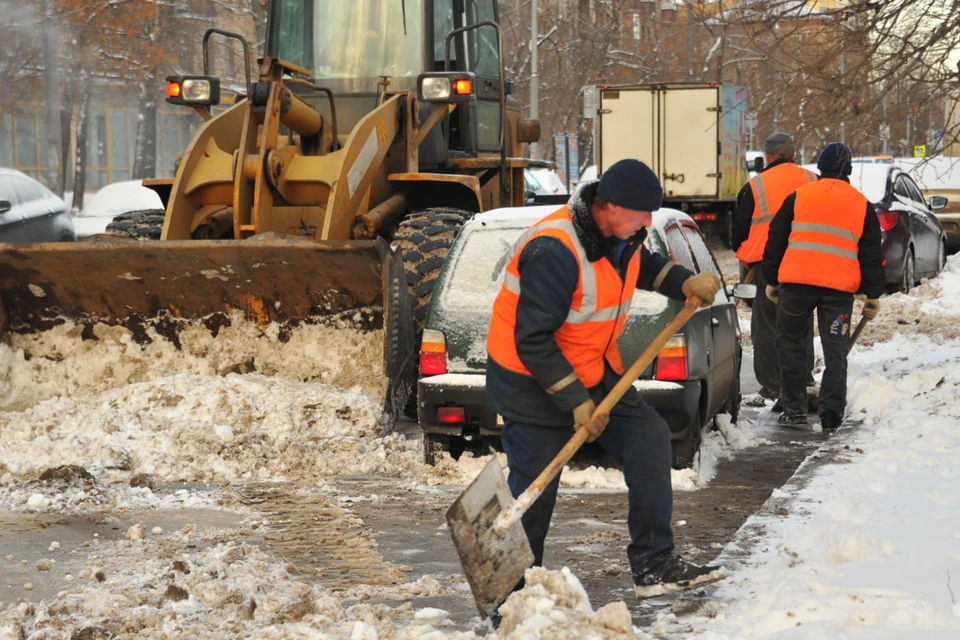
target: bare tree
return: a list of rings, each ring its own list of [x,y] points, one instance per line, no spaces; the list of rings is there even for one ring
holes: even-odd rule
[[[743,84],[749,88],[752,109],[757,113],[761,130],[783,129],[797,133],[799,143],[810,155],[831,140],[845,140],[858,154],[907,154],[913,145],[926,143],[936,149],[957,136],[956,126],[945,131],[944,107],[951,102],[957,75],[954,54],[960,41],[960,3],[956,0],[863,0],[837,1],[827,8],[802,0],[743,0],[718,10],[703,2],[691,5],[690,21],[722,42],[723,53],[714,60],[718,80]]]

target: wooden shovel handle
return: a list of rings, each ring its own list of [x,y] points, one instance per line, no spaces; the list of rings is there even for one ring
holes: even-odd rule
[[[848,353],[853,347],[864,328],[868,320],[865,316],[861,316],[859,322],[849,340],[847,349]]]
[[[614,387],[595,409],[592,418],[604,413],[609,413],[627,390],[653,360],[665,344],[683,326],[702,304],[702,300],[696,296],[691,296],[686,302],[683,308],[664,328],[654,339],[625,373]],[[524,494],[541,493],[563,467],[574,455],[591,434],[585,429],[576,429],[575,434],[551,462],[524,492]],[[520,497],[517,502],[522,504],[526,502]]]
[[[755,275],[755,271],[756,267],[750,267],[744,277],[742,284],[748,284],[752,282]],[[743,299],[739,298],[736,298],[736,305],[739,306]],[[758,292],[762,295],[766,294],[763,292]]]

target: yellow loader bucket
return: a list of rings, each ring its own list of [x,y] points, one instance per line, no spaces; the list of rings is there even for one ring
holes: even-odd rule
[[[383,241],[317,241],[269,234],[248,240],[203,240],[147,242],[103,236],[86,243],[0,244],[0,320],[5,341],[25,350],[25,357],[61,357],[29,353],[38,343],[30,337],[69,325],[66,335],[81,341],[108,341],[109,329],[122,329],[126,340],[144,347],[164,339],[180,350],[186,332],[196,332],[198,326],[215,338],[233,325],[247,323],[253,328],[244,335],[272,341],[279,351],[295,332],[308,326],[321,326],[335,336],[325,344],[335,345],[342,334],[368,334],[382,343],[382,380],[355,381],[381,395],[390,415],[399,413],[412,387],[415,371],[412,316],[401,257]],[[278,365],[259,367],[255,363],[245,370],[279,374]],[[318,372],[331,356],[318,349],[316,356]],[[295,346],[303,352],[312,346],[301,342]],[[309,378],[302,370],[295,377]]]

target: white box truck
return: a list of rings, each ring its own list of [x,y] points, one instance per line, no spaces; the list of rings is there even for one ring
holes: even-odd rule
[[[745,162],[747,143],[745,122],[747,109],[745,88],[711,83],[672,83],[598,87],[598,143],[595,148],[598,173],[622,158],[636,158],[648,164],[660,178],[664,188],[664,206],[680,209],[692,216],[705,231],[729,244],[732,215],[739,190],[747,180]]]

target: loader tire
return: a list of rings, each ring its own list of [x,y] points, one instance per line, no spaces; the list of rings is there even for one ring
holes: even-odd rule
[[[160,240],[165,215],[165,211],[161,209],[152,209],[129,212],[117,216],[106,226],[106,233],[110,235],[152,240]]]
[[[415,323],[415,330],[418,344],[422,333],[427,312],[437,278],[452,243],[463,224],[473,216],[474,212],[448,208],[433,208],[412,213],[402,219],[394,237],[395,244],[402,250],[407,282],[410,291]]]
[[[394,236],[394,243],[401,249],[414,319],[415,350],[418,354],[427,311],[439,273],[452,243],[463,224],[473,216],[473,212],[449,208],[432,208],[411,213],[401,220]],[[417,420],[417,392],[415,387],[404,409],[405,416],[410,419]]]

